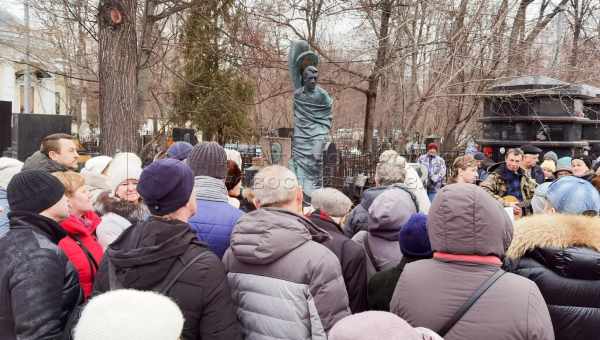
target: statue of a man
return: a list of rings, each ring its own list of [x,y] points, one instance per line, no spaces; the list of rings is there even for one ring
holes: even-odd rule
[[[294,129],[292,143],[292,151],[291,168],[296,174],[308,201],[312,192],[316,189],[322,187],[323,175],[322,153],[329,138],[332,121],[332,100],[328,93],[317,84],[319,72],[317,68],[318,56],[308,49],[308,44],[304,41],[293,42],[290,48],[289,64],[290,72],[295,87],[293,103],[294,117]]]

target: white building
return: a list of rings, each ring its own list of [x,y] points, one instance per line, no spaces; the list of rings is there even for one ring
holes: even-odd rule
[[[0,8],[0,101],[7,101],[12,102],[12,112],[24,112],[24,74],[26,67],[24,63],[25,57],[25,38],[24,27],[19,19]],[[65,81],[63,77],[48,73],[41,68],[30,67],[31,73],[30,103],[31,113],[42,114],[67,114]],[[41,54],[40,45],[44,42],[32,36],[32,46],[36,46],[36,52]],[[36,66],[35,58],[32,58],[32,65]],[[50,63],[53,61],[45,61]]]

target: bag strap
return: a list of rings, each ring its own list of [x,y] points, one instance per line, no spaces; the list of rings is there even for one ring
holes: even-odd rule
[[[92,273],[96,272],[98,270],[99,266],[93,255],[89,250],[77,236],[73,236],[76,242],[80,247],[86,255],[89,263],[90,263],[90,267]]]
[[[476,302],[480,298],[500,277],[506,273],[503,269],[499,269],[480,286],[473,294],[455,313],[446,323],[437,333],[443,338],[452,328]]]
[[[364,244],[365,250],[370,261],[373,265],[376,271],[377,272],[381,271],[381,269],[378,265],[376,260],[372,252],[370,247],[369,242],[368,231],[365,237]]]
[[[161,290],[160,288],[160,293],[164,295],[167,295],[167,293],[172,287],[184,272],[199,259],[203,256],[204,256],[204,253],[202,252],[189,261],[174,275],[167,282]]]

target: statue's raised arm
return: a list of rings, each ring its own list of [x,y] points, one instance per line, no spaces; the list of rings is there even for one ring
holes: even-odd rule
[[[309,50],[309,44],[305,41],[296,41],[291,44],[288,59],[289,72],[294,88],[293,106],[294,114],[294,130],[292,144],[292,158],[290,162],[290,168],[296,173],[308,202],[311,194],[315,189],[322,187],[323,180],[322,173],[322,153],[329,138],[330,131],[332,124],[332,101],[327,91],[318,85],[319,72],[317,68],[320,59],[314,52]]]

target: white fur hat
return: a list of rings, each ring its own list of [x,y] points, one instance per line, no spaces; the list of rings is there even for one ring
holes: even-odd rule
[[[227,155],[227,159],[235,162],[241,170],[242,168],[242,161],[240,152],[239,152],[236,150],[229,149],[225,149],[225,151]]]
[[[23,163],[16,159],[5,157],[0,157],[0,188],[6,189],[8,184],[14,175],[21,171]]]
[[[107,156],[96,156],[87,160],[84,167],[81,171],[82,174],[88,173],[101,174],[108,166],[112,159],[111,157]]]
[[[124,181],[130,179],[139,180],[142,170],[142,161],[138,156],[132,153],[118,153],[112,159],[107,170],[107,175],[109,179],[109,184],[111,189],[111,193],[114,194],[118,186]]]
[[[151,291],[139,291],[131,289],[121,289],[107,292],[91,299],[84,309],[74,331],[74,340],[178,340],[183,328],[184,320],[181,310],[172,300],[165,296]]]

